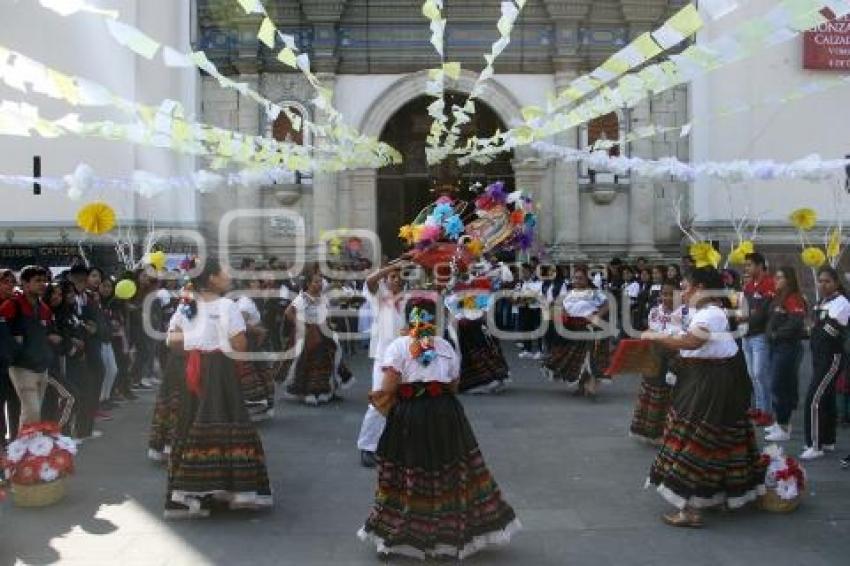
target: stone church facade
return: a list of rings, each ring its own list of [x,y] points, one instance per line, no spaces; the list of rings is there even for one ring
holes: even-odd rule
[[[304,0],[300,2],[266,0],[265,5],[282,32],[294,34],[301,48],[311,54],[312,65],[324,84],[335,90],[335,105],[347,122],[364,134],[385,139],[392,123],[425,93],[426,69],[438,64],[418,2],[407,0]],[[504,168],[486,177],[487,182],[503,175],[510,184],[531,194],[539,205],[539,238],[551,261],[599,260],[616,256],[678,257],[682,238],[673,220],[672,208],[679,202],[687,215],[690,209],[689,186],[674,182],[660,182],[587,171],[583,166],[543,157],[530,148],[520,146],[504,162]],[[314,249],[323,232],[343,228],[391,235],[406,212],[428,195],[395,195],[386,191],[422,192],[429,174],[420,145],[400,148],[406,163],[389,171],[365,169],[293,177],[287,183],[200,196],[200,217],[204,231],[213,242],[222,236],[220,221],[230,210],[255,209],[251,214],[233,221],[227,243],[236,254],[287,255],[302,227],[308,249]],[[510,45],[496,63],[497,72],[479,99],[502,130],[520,121],[520,109],[529,104],[545,105],[546,95],[592,69],[636,36],[656,27],[685,2],[662,0],[529,0],[518,22]],[[259,20],[243,16],[234,2],[198,0],[198,44],[222,71],[246,83],[274,102],[291,104],[313,122],[323,122],[310,101],[315,94],[300,74],[285,72],[272,52],[258,45],[255,35]],[[495,23],[499,16],[499,3],[480,0],[446,0],[446,60],[462,62],[462,78],[446,87],[460,96],[468,94],[483,63],[481,56],[496,38]],[[608,140],[646,125],[679,126],[689,122],[689,92],[684,86],[656,96],[635,107],[558,136],[552,143],[582,148],[604,133]],[[258,106],[204,76],[200,91],[201,120],[226,128],[315,144],[322,140],[305,140],[281,124],[271,124]],[[675,156],[687,161],[690,151],[688,139],[676,135],[647,138],[618,149],[624,154],[648,158]],[[410,137],[419,136],[415,124],[430,123],[429,116],[409,116]],[[481,179],[484,171],[462,171],[463,182]],[[384,249],[393,249],[394,242],[386,242]]]

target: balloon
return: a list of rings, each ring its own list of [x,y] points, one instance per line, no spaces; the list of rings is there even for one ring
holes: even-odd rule
[[[135,296],[137,289],[135,282],[128,279],[123,279],[116,284],[115,289],[115,296],[120,299],[128,300]]]
[[[154,269],[158,271],[162,271],[165,269],[167,258],[165,253],[161,251],[156,251],[148,254],[148,262]]]

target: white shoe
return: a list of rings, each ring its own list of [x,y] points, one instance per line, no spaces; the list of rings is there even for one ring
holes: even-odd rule
[[[539,360],[543,359],[544,356],[542,352],[535,352],[532,357],[533,357],[534,360]]]
[[[791,440],[790,429],[788,431],[784,430],[780,427],[779,430],[774,430],[768,434],[764,439],[768,442],[783,442]]]
[[[528,359],[526,358],[532,357],[532,354],[529,352],[525,350],[522,350],[518,355],[519,358]]]
[[[309,395],[304,398],[304,403],[311,406],[318,406],[319,404],[318,398],[314,395]]]
[[[836,444],[829,444],[827,445],[822,445],[822,451],[825,452],[834,452],[836,448]]]
[[[813,447],[806,447],[805,451],[800,455],[800,459],[805,460],[814,460],[822,457],[826,454],[821,450],[818,450]]]
[[[773,433],[777,432],[782,431],[782,427],[776,423],[774,423],[774,424],[770,426],[765,428],[764,432],[766,436],[772,435]]]
[[[156,385],[151,378],[143,378],[139,381],[143,386],[151,388],[154,388]]]

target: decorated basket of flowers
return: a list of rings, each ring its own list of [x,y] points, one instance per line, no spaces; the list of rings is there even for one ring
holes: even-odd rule
[[[765,448],[762,454],[762,464],[766,466],[766,472],[765,481],[766,493],[759,498],[759,507],[767,511],[778,513],[788,513],[794,511],[799,505],[806,490],[806,473],[797,460],[789,456],[784,455],[782,448],[774,444]]]
[[[488,252],[495,249],[510,251],[518,250],[525,251],[532,247],[537,219],[533,200],[520,190],[505,192],[504,182],[499,181],[487,186],[474,202],[476,219],[468,223],[466,231],[467,235],[483,244],[483,251]]]
[[[11,486],[12,499],[18,507],[38,507],[51,505],[62,499],[65,493],[65,478],[74,472],[74,456],[76,452],[76,444],[74,440],[61,434],[57,423],[43,422],[24,426],[16,440],[9,444],[3,462],[4,473]]]
[[[413,248],[409,253],[411,260],[427,269],[432,269],[441,264],[453,264],[460,270],[465,270],[473,258],[468,248],[463,243],[464,224],[461,218],[467,204],[444,194],[434,203],[423,209],[411,223],[401,227],[399,237]]]

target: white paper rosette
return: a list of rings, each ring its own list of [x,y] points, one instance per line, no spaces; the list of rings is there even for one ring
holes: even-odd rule
[[[27,444],[20,440],[16,440],[8,445],[7,450],[7,457],[10,462],[15,463],[19,462],[26,455],[27,451]]]
[[[51,453],[54,443],[53,439],[47,436],[39,435],[32,438],[28,441],[28,451],[35,456],[46,457]]]
[[[50,482],[54,481],[59,478],[59,473],[56,469],[51,467],[48,463],[43,463],[39,470],[39,477],[45,482]]]

